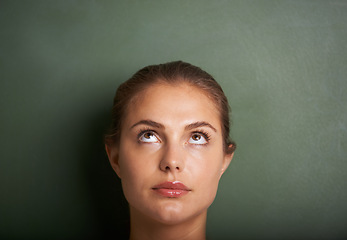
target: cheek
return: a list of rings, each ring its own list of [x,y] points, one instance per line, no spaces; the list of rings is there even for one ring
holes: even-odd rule
[[[134,199],[138,198],[142,193],[143,189],[150,188],[150,183],[151,185],[150,179],[153,174],[154,168],[153,164],[149,164],[149,158],[144,152],[138,151],[136,147],[124,147],[120,150],[119,157],[119,165],[122,177],[121,180],[124,194],[127,200],[130,202]]]
[[[221,174],[222,165],[223,161],[223,153],[219,151],[206,151],[196,157],[196,161],[192,162],[190,166],[192,173],[195,177],[195,182],[199,188],[199,196],[211,196],[213,200],[217,190],[219,181]]]
[[[191,161],[191,165],[190,167],[195,170],[197,175],[200,175],[201,179],[206,179],[206,181],[217,178],[218,180],[220,175],[222,167],[223,161],[223,156],[224,156],[223,152],[218,149],[220,148],[212,147],[214,148],[203,150],[205,149],[195,151],[191,153],[192,157],[193,155],[194,161]]]
[[[200,183],[199,184],[203,187],[201,188],[197,198],[202,199],[206,199],[205,204],[205,208],[208,208],[213,202],[215,198],[217,193],[220,176],[219,171],[220,173],[219,168],[214,168],[214,172],[211,167],[210,171],[207,170],[205,175],[200,179]]]

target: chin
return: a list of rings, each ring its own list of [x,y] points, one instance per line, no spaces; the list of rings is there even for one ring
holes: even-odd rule
[[[153,215],[152,211],[151,217],[158,222],[159,222],[166,225],[175,225],[183,223],[196,217],[207,213],[207,208],[197,209],[194,210],[193,208],[187,209],[179,208],[175,208],[175,206],[169,205],[162,209],[157,209]]]
[[[155,216],[155,220],[163,224],[170,225],[178,224],[185,221],[187,218],[186,213],[179,212],[175,211],[164,211],[166,212],[162,212]]]
[[[154,208],[148,209],[148,215],[155,220],[161,223],[169,225],[179,223],[185,220],[189,214],[185,208],[180,204],[176,202],[172,202],[168,201],[170,202],[160,203],[162,204],[157,204]]]

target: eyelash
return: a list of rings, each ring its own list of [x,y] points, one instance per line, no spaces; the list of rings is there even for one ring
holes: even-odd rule
[[[141,142],[140,140],[141,136],[142,136],[146,133],[151,133],[157,137],[159,135],[156,133],[157,132],[149,128],[144,128],[146,129],[140,129],[138,134],[137,137],[138,141]]]
[[[192,132],[192,135],[196,134],[200,134],[204,137],[207,142],[207,144],[210,140],[210,138],[211,138],[209,133],[205,131],[201,130],[197,131]]]
[[[203,130],[198,130],[200,131],[195,131],[191,133],[191,137],[192,136],[195,134],[199,134],[203,136],[201,137],[204,137],[207,143],[206,144],[202,144],[200,145],[205,145],[210,142],[211,137],[209,133]],[[143,136],[146,133],[148,132],[154,134],[159,139],[157,136],[158,136],[157,132],[149,128],[144,128],[146,129],[140,129],[138,135],[137,133],[137,138],[140,143],[140,139],[142,135]]]

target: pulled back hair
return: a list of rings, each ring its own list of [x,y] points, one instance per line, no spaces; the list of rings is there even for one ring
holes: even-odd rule
[[[235,151],[236,145],[231,139],[229,135],[230,125],[229,113],[231,112],[227,99],[221,87],[212,76],[198,67],[182,61],[175,61],[157,65],[152,65],[142,68],[137,72],[128,80],[120,85],[116,92],[113,103],[111,119],[111,126],[108,132],[105,136],[105,143],[109,145],[119,144],[122,125],[126,115],[128,107],[132,104],[134,99],[144,90],[157,83],[165,83],[173,85],[176,85],[184,83],[195,87],[203,91],[214,103],[220,115],[220,119],[222,132],[224,153],[229,154]]]

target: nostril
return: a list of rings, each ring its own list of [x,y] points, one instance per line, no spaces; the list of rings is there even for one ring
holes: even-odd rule
[[[171,166],[171,168],[169,164],[165,166],[166,167],[161,170],[165,171],[169,171],[174,170],[180,171],[181,167],[180,169],[180,166]]]

